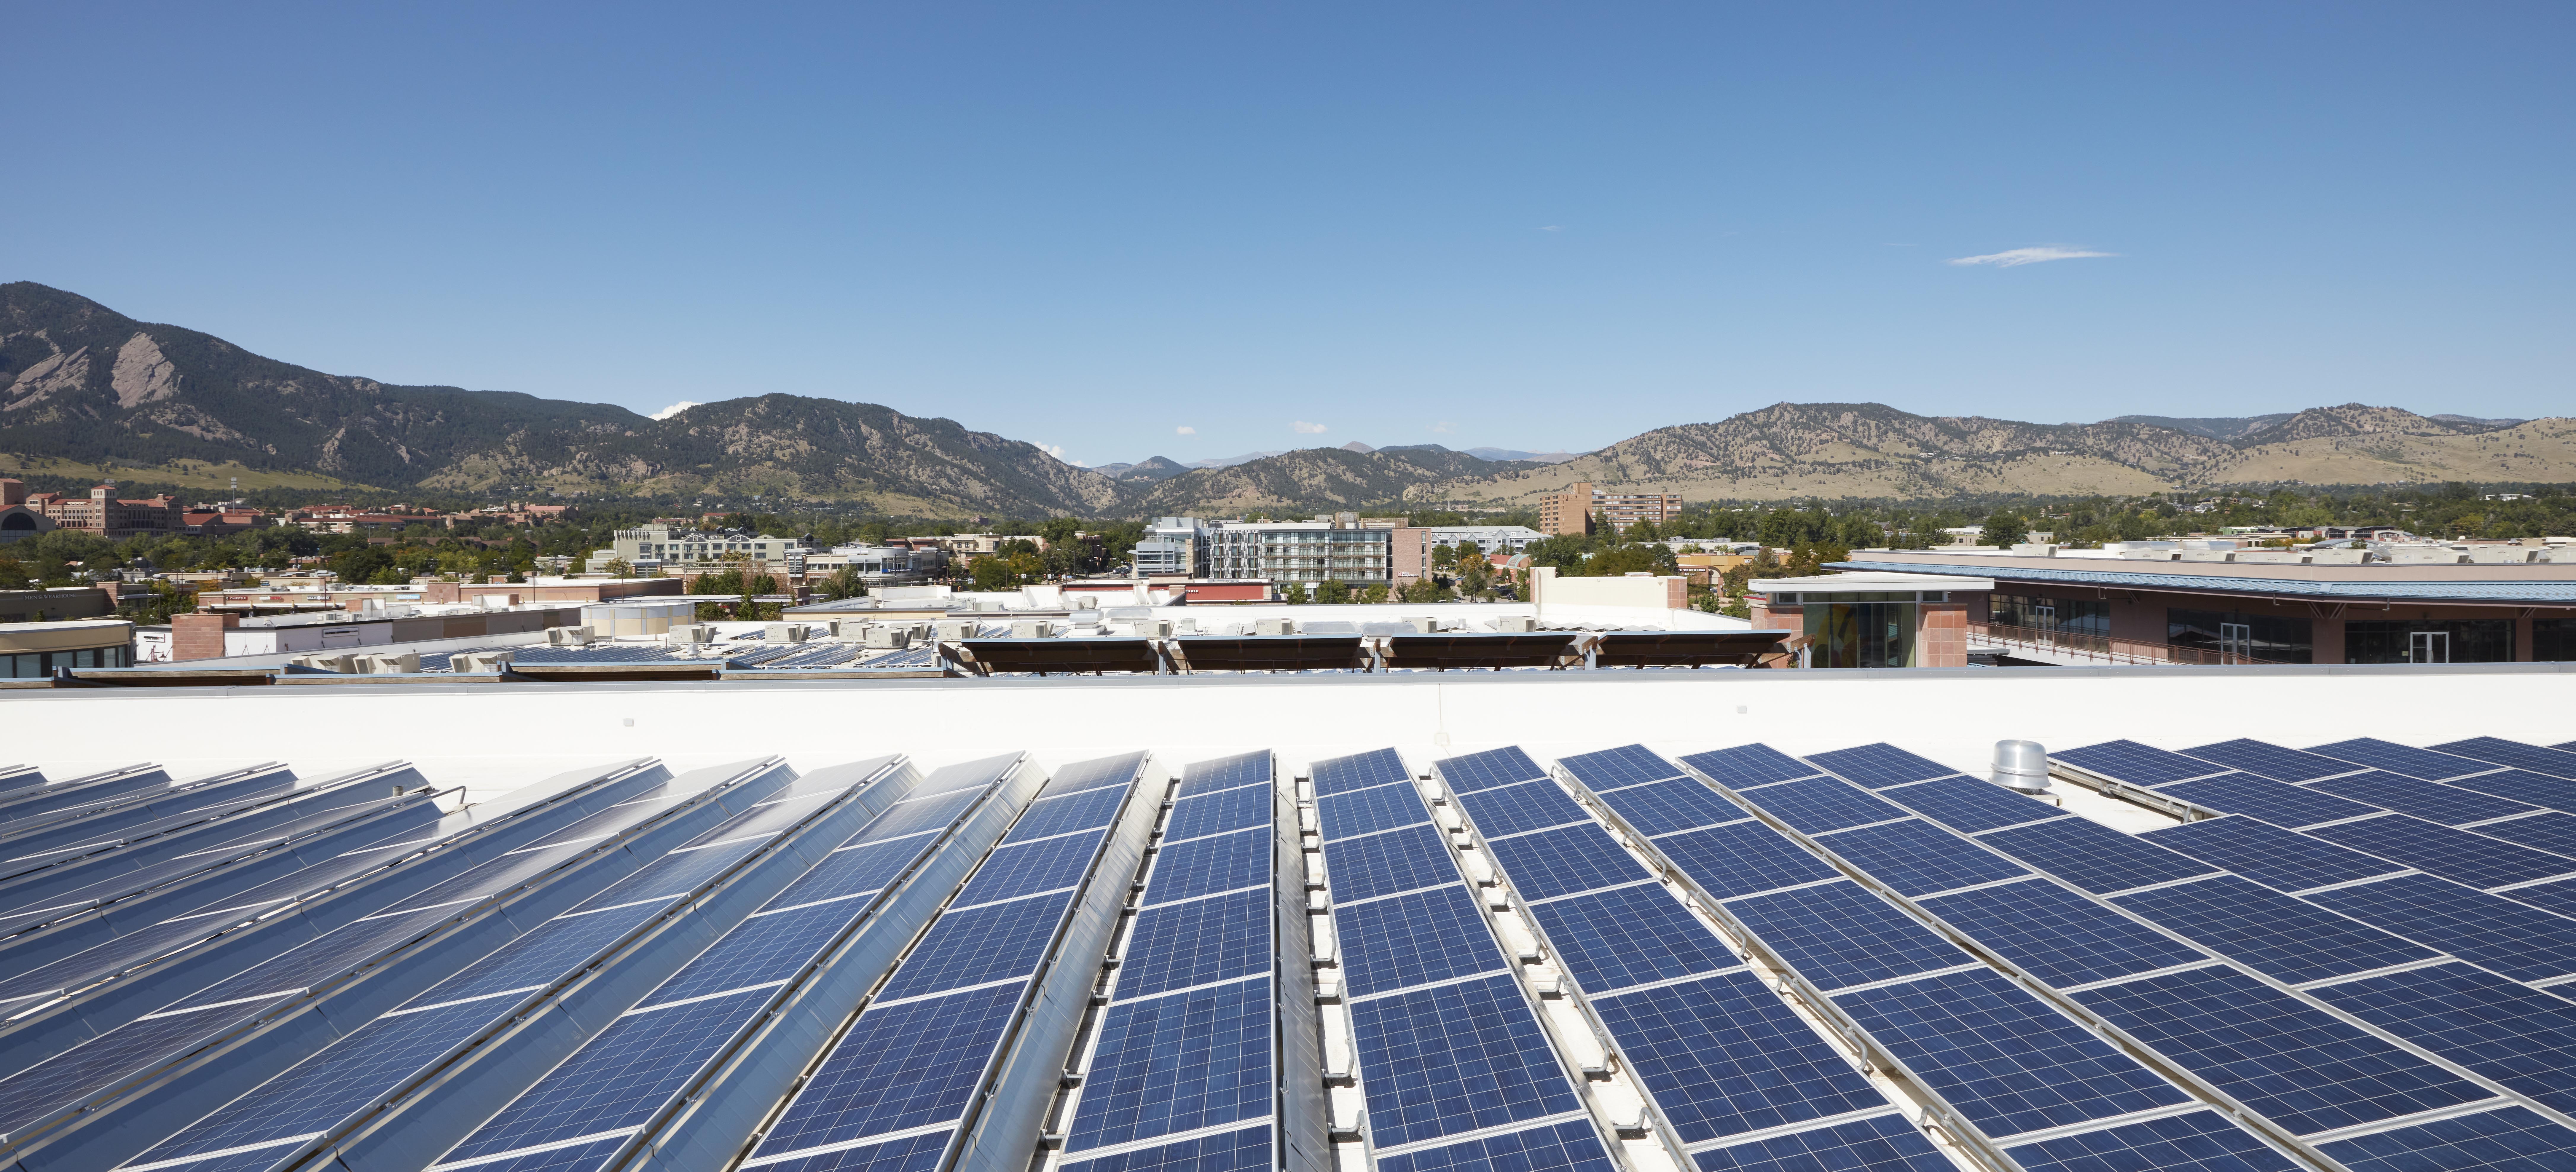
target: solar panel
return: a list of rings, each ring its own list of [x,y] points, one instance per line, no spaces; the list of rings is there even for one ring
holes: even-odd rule
[[[1902,1115],[1890,1114],[1700,1151],[1692,1157],[1699,1172],[1823,1172],[1948,1172],[1957,1167]]]
[[[1390,1147],[1578,1111],[1582,1106],[1514,978],[1506,973],[1483,979],[1398,992],[1352,1003],[1351,1013],[1372,1144]]]
[[[1268,910],[1275,900],[1268,891],[1251,891],[1147,907],[1139,913],[1116,984],[1119,998],[1139,998],[1174,989],[1234,979],[1270,970],[1274,953]]]
[[[1619,1167],[1604,1148],[1597,1132],[1585,1121],[1568,1121],[1380,1157],[1379,1167],[1387,1172],[1613,1172]]]
[[[2150,976],[2072,995],[2080,1003],[2233,1098],[2297,1134],[2306,1135],[2488,1099],[2493,1092],[2229,966],[2220,965]]]
[[[2409,778],[2375,770],[2371,770],[2309,784],[2309,788],[2452,826],[2534,812],[2537,807],[2462,788]]]
[[[1080,1107],[1064,1145],[1069,1152],[1268,1118],[1274,1113],[1272,983],[1265,977],[1114,1003],[1102,1017],[1099,1040],[1086,1073]]]
[[[1954,967],[1972,960],[1968,954],[1859,885],[1845,880],[1732,900],[1728,910],[1791,967],[1826,991]]]
[[[2085,1028],[1989,969],[1935,975],[1905,983],[1850,991],[1834,996],[1835,1003],[1971,1124],[1997,1139],[2189,1102],[2189,1097]]]
[[[1184,840],[1256,826],[1269,826],[1273,823],[1276,792],[1268,779],[1253,784],[1181,794],[1176,800],[1164,831],[1166,840]]]
[[[1434,762],[1435,770],[1452,793],[1463,793],[1547,777],[1547,772],[1516,746],[1442,759]]]
[[[2440,781],[2485,771],[2494,767],[2483,762],[2366,737],[2310,747],[2307,752],[2426,781]]]
[[[2277,781],[2297,783],[2354,771],[2359,767],[2351,763],[2252,739],[2241,738],[2182,750],[2183,754]]]
[[[1273,1166],[1274,1142],[1270,1125],[1262,1124],[1212,1135],[1187,1137],[1163,1144],[1126,1148],[1084,1160],[1067,1159],[1060,1167],[1067,1172],[1260,1172]],[[870,1168],[866,1172],[930,1172],[930,1166],[879,1169]],[[849,1169],[846,1162],[834,1166]]]
[[[1954,830],[1971,833],[2063,816],[2067,813],[2060,807],[2018,794],[2000,786],[1959,775],[1881,789],[1879,796]]]
[[[2111,898],[2114,903],[2207,948],[2285,983],[2297,984],[2435,958],[2434,952],[2385,932],[2262,887],[2232,874]]]
[[[1332,894],[1337,904],[1461,881],[1444,838],[1428,826],[1416,826],[1369,835],[1326,841],[1327,853],[1333,864],[1330,874]]]
[[[1624,850],[1596,822],[1548,830],[1486,842],[1497,863],[1511,875],[1514,887],[1525,900],[1539,900],[1636,881],[1650,876],[1644,865]]]
[[[1837,877],[1841,874],[1827,863],[1795,845],[1767,826],[1751,821],[1672,834],[1652,840],[1655,847],[1713,897],[1720,899]]]
[[[2319,1150],[2354,1172],[2414,1172],[2428,1168],[2456,1172],[2512,1172],[2576,1166],[2576,1134],[2524,1107],[2511,1106],[2492,1111],[2443,1119],[2414,1126],[2318,1144]]]
[[[1335,931],[1343,947],[1343,966],[1348,993],[1357,996],[1444,981],[1456,977],[1492,971],[1500,965],[1492,942],[1472,897],[1462,885],[1455,885],[1339,908],[1335,914]]]
[[[2566,916],[2576,917],[2576,880],[2562,881],[2512,889],[2504,894],[2509,898]]]
[[[1560,758],[1557,763],[1588,788],[1598,791],[1685,776],[1683,770],[1641,745],[1632,745]]]
[[[2492,737],[2477,737],[2431,746],[2431,750],[2492,765],[2509,767],[2564,779],[2576,779],[2576,753],[2562,749],[2548,748]]]
[[[2576,1109],[2576,1085],[2571,1085],[2566,1072],[2576,1069],[2576,1004],[2467,964],[2450,963],[2373,976],[2318,988],[2313,996],[2558,1111]]]
[[[1808,759],[1816,766],[1870,789],[1953,774],[1957,771],[1892,745],[1878,743],[1809,755]]]
[[[1740,789],[1770,782],[1815,775],[1821,768],[1798,760],[1766,745],[1756,743],[1684,756],[1681,763],[1730,788]]]
[[[1837,856],[1867,872],[1901,894],[1915,896],[2028,875],[2030,870],[1920,820],[1911,820],[1824,835],[1818,842]]]
[[[1601,801],[1643,835],[1654,836],[1746,819],[1752,815],[1695,779],[1685,778],[1628,787],[1605,793],[1595,791]]]
[[[1273,866],[1267,825],[1229,831],[1177,842],[1166,839],[1154,866],[1153,886],[1147,897],[1157,903],[1269,884]]]
[[[1411,775],[1400,758],[1392,749],[1381,749],[1359,754],[1315,762],[1310,766],[1312,783],[1317,797],[1398,781],[1411,780]]]
[[[2468,831],[2450,828],[2400,814],[2308,830],[2319,838],[2400,862],[2483,890],[2555,876],[2576,875],[2576,859],[2539,851]]]
[[[2174,784],[2159,791],[2167,796],[2224,813],[2240,814],[2282,826],[2299,827],[2373,814],[2382,807],[2310,788],[2239,772],[2201,780]]]
[[[2576,781],[2515,769],[2471,776],[2442,784],[2447,787],[2487,794],[2534,806],[2576,814]]]
[[[2399,872],[2406,866],[2247,817],[2231,816],[2153,829],[2139,837],[2283,891],[2297,891]]]
[[[1530,910],[1559,962],[1587,992],[1595,993],[1733,967],[1739,963],[1733,952],[1658,884],[1646,884],[1580,894],[1529,906]]]
[[[2194,1111],[2013,1147],[2007,1152],[2025,1172],[2127,1172],[2134,1169],[2160,1169],[2175,1172],[2286,1172],[2304,1167],[2254,1135],[2229,1123],[2215,1111]]]
[[[1318,802],[1318,825],[1323,839],[1335,840],[1428,821],[1429,817],[1419,793],[1410,780],[1336,794],[1331,802]]]
[[[2052,750],[2050,759],[2131,785],[2154,787],[2220,773],[2223,769],[2209,762],[2124,739],[2068,750]]]
[[[1460,794],[1459,803],[1471,813],[1479,833],[1488,838],[1519,833],[1577,821],[1590,821],[1590,815],[1550,779],[1511,784],[1478,791],[1473,802]]]
[[[2316,893],[2305,898],[2404,937],[2447,952],[2519,980],[2541,981],[2576,973],[2576,921],[2421,873]]]
[[[1907,817],[1907,812],[1836,778],[1818,778],[1809,780],[1784,782],[1741,792],[1741,797],[1799,830],[1811,834]]]
[[[2003,884],[1923,900],[1925,909],[2051,986],[2063,988],[2148,972],[2207,959],[2206,954],[2054,883],[2036,880]]]
[[[2098,895],[2210,873],[2211,868],[2196,860],[2087,819],[2071,818],[1986,833],[1978,839],[2002,852]]]

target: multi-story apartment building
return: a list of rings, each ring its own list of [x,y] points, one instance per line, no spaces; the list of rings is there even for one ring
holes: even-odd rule
[[[1213,531],[1193,517],[1163,517],[1153,522],[1146,537],[1137,543],[1132,554],[1136,574],[1143,577],[1194,577],[1208,562],[1209,536]]]
[[[755,561],[783,567],[790,576],[804,574],[806,549],[801,539],[755,535],[737,530],[700,531],[680,530],[658,524],[612,532],[612,546],[589,556],[587,568],[590,573],[604,573],[612,562],[624,560],[640,575],[659,569],[680,569],[735,560]]]
[[[1283,583],[1315,583],[1341,581],[1357,585],[1392,584],[1394,528],[1362,528],[1356,517],[1346,514],[1339,517],[1320,517],[1308,522],[1225,522],[1208,529],[1206,569],[1198,577],[1264,580]]]
[[[1533,542],[1543,539],[1547,535],[1525,526],[1469,526],[1403,527],[1393,530],[1391,548],[1393,581],[1400,585],[1431,576],[1434,550],[1443,544],[1457,549],[1464,543],[1474,542],[1477,554],[1484,556],[1521,554]]]
[[[947,551],[934,547],[874,546],[854,544],[804,555],[805,573],[812,577],[826,576],[847,568],[869,587],[928,583],[946,566]]]
[[[110,482],[95,486],[85,498],[51,493],[37,494],[25,499],[25,504],[45,514],[58,528],[78,530],[110,538],[121,538],[140,534],[176,532],[181,528],[182,507],[168,494],[140,500],[114,498],[115,484]]]
[[[1604,517],[1622,532],[1643,519],[1660,526],[1680,516],[1683,501],[1677,493],[1613,493],[1602,490],[1588,482],[1574,482],[1563,491],[1543,496],[1540,501],[1540,530],[1549,535],[1579,536],[1591,532],[1595,517]]]

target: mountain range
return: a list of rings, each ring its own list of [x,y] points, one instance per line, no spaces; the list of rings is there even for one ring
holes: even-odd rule
[[[871,404],[776,394],[697,405],[659,421],[617,406],[332,375],[257,355],[197,330],[137,321],[75,294],[20,281],[0,286],[0,472],[61,478],[106,478],[214,490],[237,478],[246,487],[374,488],[670,500],[703,497],[845,502],[893,516],[1140,516],[1317,510],[1398,504],[1473,509],[1520,507],[1576,481],[1682,494],[1686,499],[1929,498],[1965,493],[2122,494],[2241,485],[2576,481],[2576,420],[2427,415],[2356,404],[2245,418],[2122,417],[2091,424],[2038,424],[1969,416],[1919,416],[1877,404],[1777,404],[1717,421],[1658,428],[1588,454],[1352,444],[1184,463],[1159,456],[1130,465],[1076,468],[1025,442]]]

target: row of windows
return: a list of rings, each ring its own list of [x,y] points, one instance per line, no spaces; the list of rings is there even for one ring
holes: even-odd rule
[[[125,646],[108,648],[0,655],[0,678],[39,678],[50,676],[57,667],[84,668],[120,668],[132,666],[131,650]]]

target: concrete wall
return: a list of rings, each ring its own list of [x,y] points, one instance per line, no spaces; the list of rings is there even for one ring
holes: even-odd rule
[[[1559,575],[1553,567],[1540,566],[1532,570],[1532,592],[1543,620],[1548,617],[1550,608],[1558,605],[1623,607],[1661,609],[1684,609],[1688,604],[1686,579],[1678,576],[1567,577]]]
[[[67,777],[152,759],[184,775],[280,758],[308,776],[404,756],[434,782],[496,792],[576,766],[653,753],[684,769],[780,752],[802,771],[886,752],[910,752],[927,768],[1026,746],[1050,766],[1146,747],[1176,765],[1269,746],[1293,769],[1315,758],[1393,745],[1414,761],[1518,743],[1542,759],[1637,741],[1675,755],[1759,741],[1796,753],[1888,741],[1968,772],[1983,773],[1994,740],[2022,737],[2065,748],[2125,737],[2173,748],[2248,735],[2300,747],[2365,734],[2418,745],[2484,734],[2549,744],[2576,738],[2576,664],[2349,667],[2099,668],[1433,673],[1348,677],[1163,677],[602,684],[403,683],[218,689],[42,689],[0,692],[0,726],[11,729],[10,757]]]

